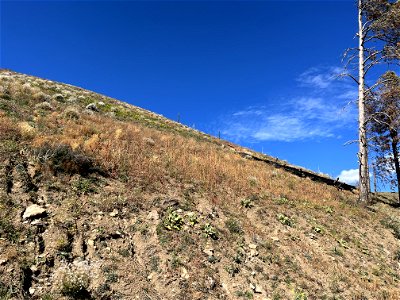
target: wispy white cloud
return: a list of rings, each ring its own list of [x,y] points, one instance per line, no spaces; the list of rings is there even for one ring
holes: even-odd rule
[[[224,123],[224,128],[222,132],[224,135],[236,141],[244,140],[251,141],[282,141],[289,142],[313,138],[322,138],[335,137],[335,130],[343,127],[354,121],[354,115],[352,110],[343,110],[340,104],[334,103],[326,103],[323,98],[301,97],[290,101],[277,107],[257,107],[237,112],[225,118]]]
[[[353,185],[357,185],[359,181],[359,170],[357,169],[351,169],[347,170],[342,170],[340,174],[338,176],[340,181]]]
[[[308,84],[311,90],[300,88],[298,92],[304,95],[284,101],[265,101],[270,105],[256,106],[251,106],[224,116],[221,133],[228,138],[237,142],[244,141],[250,142],[271,141],[280,141],[291,142],[299,140],[322,138],[333,138],[339,136],[338,132],[356,121],[356,111],[354,106],[345,106],[350,97],[354,96],[353,87],[340,82],[331,74],[340,72],[340,68],[331,67],[322,69],[314,68],[302,73],[298,80],[301,86]]]
[[[314,67],[307,70],[298,76],[297,81],[302,86],[321,89],[325,89],[331,86],[337,79],[338,75],[342,73],[342,69],[337,67],[333,67]]]

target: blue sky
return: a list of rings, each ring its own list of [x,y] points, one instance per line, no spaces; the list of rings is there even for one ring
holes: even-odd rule
[[[357,29],[355,1],[122,1],[3,1],[1,3],[1,67],[86,88],[150,110],[176,120],[179,114],[182,123],[216,136],[221,132],[221,137],[261,152],[275,156],[295,164],[336,177],[344,170],[352,170],[347,175],[350,181],[357,175],[357,144],[343,145],[349,141],[357,139],[357,113],[355,104],[346,104],[357,98],[356,87],[349,81],[336,79],[336,74],[342,71],[341,57],[345,49],[356,45],[355,33]]]

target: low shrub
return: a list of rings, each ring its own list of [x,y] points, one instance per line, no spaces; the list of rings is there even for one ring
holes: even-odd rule
[[[393,235],[398,239],[400,239],[400,220],[397,219],[393,217],[389,217],[382,220],[381,219],[381,224],[387,228],[392,230],[393,231]]]
[[[62,279],[61,288],[61,294],[65,296],[70,297],[74,299],[89,299],[88,294],[90,295],[88,291],[89,283],[89,277],[87,274],[83,273],[69,271],[64,274]]]
[[[95,163],[93,159],[82,152],[73,149],[68,145],[61,144],[54,147],[48,144],[45,144],[40,147],[34,150],[34,155],[41,164],[46,164],[53,171],[56,176],[58,172],[59,173],[74,174],[79,174],[83,176],[87,176],[88,174],[96,172],[100,173],[104,173],[100,168],[95,166]]]
[[[225,224],[229,231],[234,234],[242,234],[243,232],[242,228],[240,224],[236,219],[230,218],[226,220]]]

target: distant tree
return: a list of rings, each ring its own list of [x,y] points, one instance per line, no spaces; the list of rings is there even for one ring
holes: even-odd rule
[[[371,29],[374,33],[375,38],[383,42],[384,43],[382,51],[384,59],[392,61],[397,60],[396,65],[400,57],[400,1],[374,0],[375,4],[366,6],[366,17],[369,22],[371,22]]]
[[[376,92],[370,94],[367,101],[368,126],[368,130],[370,145],[375,154],[375,161],[374,166],[378,177],[385,182],[389,183],[393,187],[397,186],[398,191],[400,192],[400,164],[399,158],[400,146],[400,78],[394,71],[389,71],[380,77],[377,83],[378,88]],[[399,204],[400,202],[400,193],[399,194]]]
[[[353,79],[358,84],[358,110],[359,136],[358,140],[359,146],[358,158],[359,162],[359,186],[360,192],[359,201],[365,203],[369,201],[370,183],[368,165],[367,121],[366,114],[366,103],[367,97],[378,86],[376,85],[367,88],[365,82],[367,74],[372,67],[382,62],[396,58],[398,53],[398,23],[398,2],[394,3],[387,0],[358,0],[358,47],[347,49],[345,53],[347,60],[346,68],[347,72],[343,74]],[[357,59],[357,64],[358,76],[351,74],[351,68],[354,64],[354,59]],[[369,47],[365,47],[368,42]]]

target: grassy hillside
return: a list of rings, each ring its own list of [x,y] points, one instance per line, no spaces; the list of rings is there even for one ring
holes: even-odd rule
[[[250,158],[259,154],[219,140],[147,111],[83,89],[8,71],[0,71],[0,299],[303,299],[400,299],[400,212],[389,205],[380,202],[368,207],[356,206],[356,192],[344,191],[330,185],[297,176],[285,169]]]

